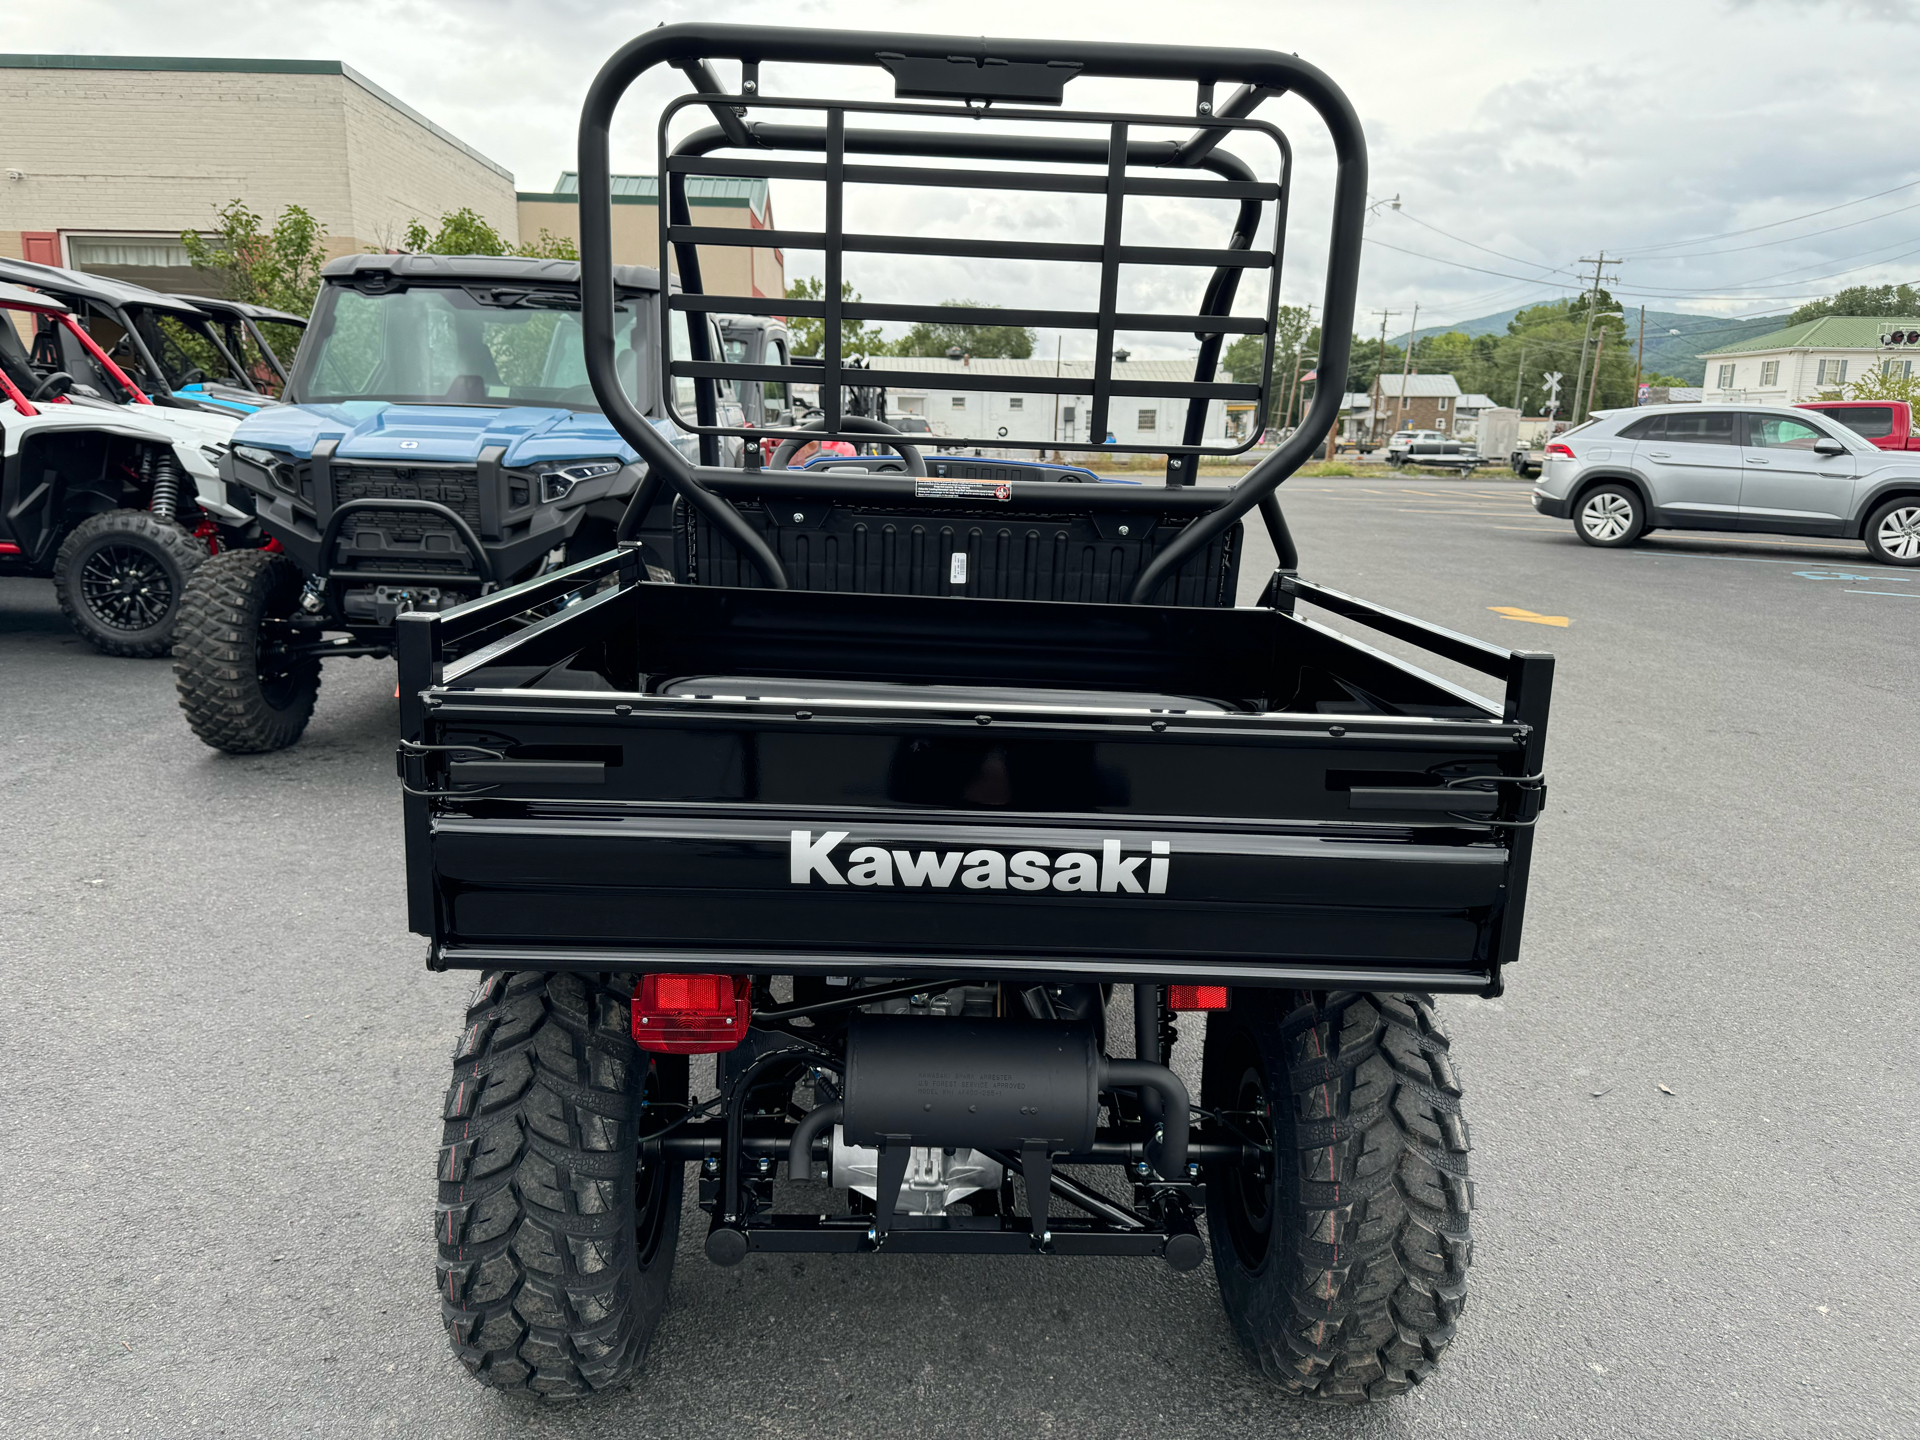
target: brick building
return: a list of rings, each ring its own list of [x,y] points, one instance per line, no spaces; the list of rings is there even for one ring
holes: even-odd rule
[[[1462,391],[1452,375],[1402,375],[1395,373],[1378,376],[1369,393],[1371,404],[1370,417],[1374,435],[1383,440],[1397,430],[1432,430],[1452,435],[1457,425],[1456,414]]]
[[[237,198],[271,222],[288,203],[307,207],[324,226],[330,256],[394,247],[412,219],[432,224],[444,213],[468,206],[512,242],[519,232],[512,174],[339,61],[0,54],[0,250],[0,254],[99,273],[175,292],[206,293],[210,278],[190,268],[179,232],[212,227],[216,209]]]
[[[615,174],[613,178],[612,238],[615,263],[659,268],[659,187],[655,176]],[[773,229],[769,183],[765,178],[723,178],[690,176],[687,183],[690,218],[697,226],[749,230]],[[784,254],[775,247],[701,246],[700,253],[703,289],[709,294],[778,297],[785,296]],[[563,171],[553,192],[522,192],[517,195],[520,234],[529,238],[544,230],[579,241],[579,200],[577,172]]]

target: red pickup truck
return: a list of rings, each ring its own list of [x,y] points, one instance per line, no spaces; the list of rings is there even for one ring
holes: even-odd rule
[[[1821,401],[1805,403],[1798,407],[1826,413],[1879,448],[1890,451],[1921,451],[1921,436],[1914,432],[1910,405],[1906,401],[1857,400],[1853,401]]]

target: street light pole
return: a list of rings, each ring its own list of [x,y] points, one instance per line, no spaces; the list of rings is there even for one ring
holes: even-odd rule
[[[1402,379],[1400,390],[1400,410],[1403,415],[1409,409],[1406,389],[1412,355],[1417,338],[1419,306],[1417,302],[1413,307],[1411,323],[1404,355]]]
[[[1639,329],[1637,341],[1636,377],[1634,394],[1635,404],[1639,405],[1639,394],[1642,382],[1645,341],[1646,308],[1644,303],[1639,309]]]
[[[1380,378],[1385,362],[1385,337],[1389,315],[1398,315],[1400,312],[1383,309],[1378,312],[1381,317],[1381,326],[1376,380],[1374,386],[1374,413],[1370,427],[1369,439],[1371,443],[1378,441],[1378,433],[1382,404],[1385,398],[1384,389],[1380,382]]]

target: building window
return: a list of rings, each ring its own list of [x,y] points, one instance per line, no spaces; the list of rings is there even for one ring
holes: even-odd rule
[[[1404,412],[1412,409],[1412,398],[1404,395],[1401,399],[1401,408]]]
[[[955,410],[962,410],[966,409],[967,403],[967,397],[964,395],[954,395],[951,400],[951,408]]]
[[[1437,408],[1441,411],[1447,411],[1449,402],[1449,397],[1442,397],[1438,399]]]
[[[1818,363],[1817,385],[1840,385],[1846,382],[1847,363],[1846,359],[1823,359]]]
[[[1137,429],[1141,431],[1152,431],[1157,429],[1158,419],[1157,410],[1151,409],[1143,409],[1138,412],[1137,421]]]
[[[1012,411],[1024,410],[1024,397],[1017,397],[1010,397],[1008,401],[1008,409]]]
[[[1717,388],[1724,390],[1733,389],[1735,376],[1735,366],[1732,362],[1718,366],[1718,375]]]
[[[1910,359],[1895,359],[1891,358],[1884,361],[1882,365],[1883,374],[1890,377],[1907,378],[1912,378],[1914,374],[1914,361]]]
[[[1076,408],[1072,406],[1063,407],[1061,414],[1063,424],[1071,428],[1076,422]]]
[[[1779,361],[1766,361],[1761,363],[1760,384],[1763,388],[1772,387],[1777,384],[1779,368]]]

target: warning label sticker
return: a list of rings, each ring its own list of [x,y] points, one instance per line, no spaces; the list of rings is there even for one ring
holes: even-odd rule
[[[1011,500],[1011,483],[1001,482],[916,478],[914,492],[917,498],[939,500],[987,500],[1005,502]]]

